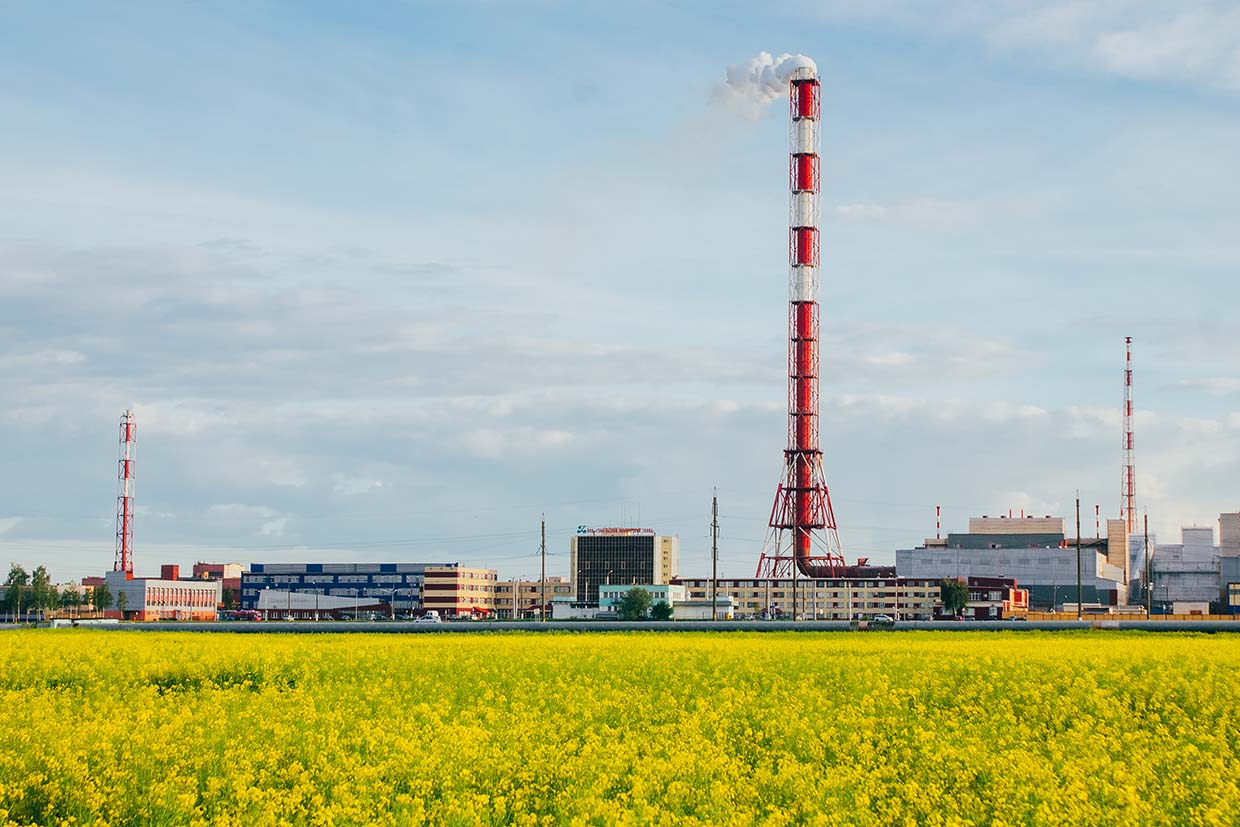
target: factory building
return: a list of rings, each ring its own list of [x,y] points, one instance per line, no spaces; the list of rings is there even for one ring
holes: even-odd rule
[[[438,564],[416,563],[256,563],[240,577],[240,604],[243,609],[258,610],[260,595],[265,590],[284,591],[359,600],[365,605],[380,603],[390,605],[396,615],[413,613],[421,609],[424,571]]]
[[[675,536],[658,535],[651,529],[629,528],[605,528],[589,529],[582,527],[571,540],[571,558],[570,569],[575,590],[575,603],[582,606],[599,606],[599,587],[605,585],[669,584],[678,574],[679,539]]]
[[[898,579],[892,567],[871,567],[870,575],[855,578],[819,579],[800,578],[795,581],[796,599],[796,615],[798,619],[838,620],[866,619],[877,615],[885,615],[904,620],[931,620],[939,613],[939,579]],[[717,586],[718,599],[730,598],[736,619],[791,618],[793,613],[794,579],[719,579]],[[708,579],[678,579],[685,589],[688,601],[706,601],[708,610],[712,592],[712,580]]]
[[[217,608],[221,595],[221,584],[217,581],[207,581],[179,578],[179,566],[162,566],[160,578],[134,578],[124,571],[106,572],[104,580],[114,599],[113,604],[125,619],[144,621],[161,620],[217,620]]]
[[[497,581],[495,587],[494,608],[498,619],[539,619],[541,615],[540,606],[544,590],[544,582],[539,580],[516,579]],[[546,577],[545,584],[545,592],[548,606],[546,616],[550,618],[550,602],[556,598],[572,598],[574,592],[571,581],[565,577]],[[513,609],[513,594],[516,594],[516,613]]]
[[[441,617],[489,617],[494,615],[498,572],[492,569],[475,568],[454,564],[430,565],[425,567],[422,597],[422,608],[426,611],[436,610]]]
[[[1181,542],[1177,544],[1159,544],[1154,536],[1150,538],[1152,553],[1149,563],[1152,592],[1149,596],[1152,611],[1177,614],[1209,614],[1214,604],[1222,603],[1222,612],[1230,613],[1230,584],[1240,582],[1240,514],[1221,514],[1219,520],[1220,528],[1219,545],[1215,544],[1214,528],[1210,527],[1184,527],[1181,532]],[[1135,571],[1132,591],[1134,603],[1146,603],[1144,536],[1133,536]]]
[[[945,539],[927,539],[921,547],[896,551],[896,569],[901,578],[937,581],[944,579],[996,578],[1013,580],[1028,591],[1030,606],[1048,609],[1076,601],[1077,571],[1076,538],[1066,538],[1063,517],[1017,518],[983,516],[970,519],[968,533],[949,533]],[[1107,538],[1082,539],[1081,568],[1082,598],[1085,604],[1120,605],[1128,602],[1129,539],[1123,520],[1107,520]]]

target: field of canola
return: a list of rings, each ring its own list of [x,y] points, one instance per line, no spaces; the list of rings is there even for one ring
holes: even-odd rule
[[[0,632],[0,824],[198,825],[751,824],[957,825],[1236,824],[1240,819],[1237,758],[1240,638],[1106,633],[621,634],[384,636],[220,635],[48,630]]]

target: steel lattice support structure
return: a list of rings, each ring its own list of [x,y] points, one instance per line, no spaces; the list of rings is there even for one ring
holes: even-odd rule
[[[820,311],[819,302],[820,240],[819,229],[821,89],[815,68],[800,67],[790,75],[791,144],[790,167],[788,428],[782,479],[777,489],[766,538],[757,569],[757,577],[785,578],[797,572],[811,578],[835,577],[843,573],[844,563],[819,445],[819,405]]]
[[[1135,460],[1132,389],[1133,383],[1132,354],[1132,337],[1126,337],[1126,362],[1124,386],[1123,437],[1123,459],[1121,501],[1121,518],[1125,521],[1129,535],[1136,533],[1137,527],[1135,504]]]
[[[136,454],[136,424],[132,410],[127,410],[120,419],[118,474],[118,489],[116,523],[116,542],[114,571],[125,572],[127,578],[133,578],[133,539],[135,470]]]

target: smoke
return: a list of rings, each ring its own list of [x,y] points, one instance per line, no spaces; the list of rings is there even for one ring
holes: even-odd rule
[[[800,54],[793,55],[785,53],[775,58],[768,52],[763,51],[746,63],[727,66],[724,83],[717,88],[717,96],[747,108],[756,116],[773,100],[787,95],[789,78],[796,69],[807,67],[817,72],[816,63],[810,58]]]

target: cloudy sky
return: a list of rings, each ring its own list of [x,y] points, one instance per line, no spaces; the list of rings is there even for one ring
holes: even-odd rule
[[[1075,492],[1113,517],[1119,509],[1123,336],[1136,338],[1138,502],[1164,537],[1240,507],[1240,12],[1233,3],[1096,0],[1089,2],[786,2],[773,12],[758,3],[547,3],[0,2],[0,447],[0,557],[73,579],[112,567],[118,418],[131,405],[139,420],[137,571],[199,560],[455,560],[496,566],[503,577],[536,574],[539,514],[547,515],[551,573],[567,573],[568,538],[579,525],[643,524],[682,537],[682,572],[708,572],[708,501],[720,490],[724,574],[753,571],[779,470],[785,430],[786,126],[782,102],[763,107],[719,92],[726,70],[765,50],[813,56],[824,78],[824,452],[846,552],[882,561],[934,530],[934,505],[943,505],[945,528],[962,528],[971,513],[1070,513]]]

